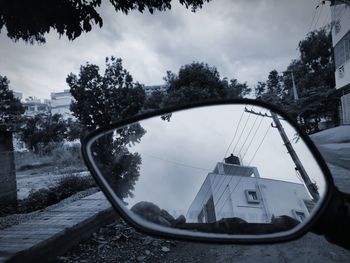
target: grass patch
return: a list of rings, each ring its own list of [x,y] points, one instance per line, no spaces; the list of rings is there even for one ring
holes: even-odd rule
[[[22,171],[29,170],[39,168],[44,168],[48,166],[54,166],[55,168],[78,167],[86,168],[81,155],[81,148],[80,144],[68,145],[61,143],[53,143],[43,147],[39,153],[27,152],[16,152],[15,157],[16,171]]]
[[[11,206],[5,207],[0,210],[0,216],[6,216],[12,214],[16,214],[29,213],[38,210],[43,209],[73,195],[74,194],[92,187],[96,186],[95,182],[91,176],[85,176],[83,177],[75,175],[69,175],[62,178],[58,181],[57,185],[47,188],[42,188],[36,191],[30,192],[28,198],[24,199],[19,202],[17,206]]]

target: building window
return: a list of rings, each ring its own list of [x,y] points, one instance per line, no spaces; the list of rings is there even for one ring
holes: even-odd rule
[[[350,30],[336,45],[334,48],[335,64],[335,68],[337,69],[347,62],[349,59],[350,61]]]
[[[204,209],[205,211],[205,215],[206,223],[211,223],[216,221],[215,207],[213,199],[213,198],[212,194],[211,196],[205,205]]]
[[[199,213],[197,220],[198,218],[198,223],[204,223],[205,219],[204,221],[204,210],[200,210],[202,211]]]
[[[304,212],[296,210],[292,210],[292,212],[294,216],[298,221],[303,222],[305,220],[306,216]]]
[[[335,34],[338,34],[341,28],[340,21],[339,20],[334,23]]]
[[[252,203],[256,204],[260,203],[260,199],[256,190],[245,190],[245,192],[247,200],[248,203]]]

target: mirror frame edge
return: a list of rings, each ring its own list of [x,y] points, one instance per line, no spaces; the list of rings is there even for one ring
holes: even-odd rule
[[[94,179],[108,200],[121,217],[125,221],[139,231],[145,234],[157,237],[166,238],[170,238],[185,241],[190,241],[210,243],[237,244],[266,244],[286,242],[297,239],[306,234],[314,224],[322,215],[328,206],[330,202],[335,188],[332,175],[325,161],[317,148],[311,139],[287,113],[282,111],[276,106],[259,100],[249,99],[221,99],[219,100],[209,100],[204,102],[194,103],[177,106],[169,107],[136,115],[97,129],[91,132],[83,138],[81,150],[84,161]],[[324,175],[326,183],[326,190],[323,202],[312,218],[300,229],[291,234],[283,236],[277,237],[242,239],[236,238],[228,239],[208,237],[196,237],[188,235],[166,233],[148,228],[138,223],[128,216],[123,210],[115,201],[113,196],[99,177],[89,159],[88,148],[90,140],[98,135],[123,126],[153,117],[155,117],[174,112],[184,110],[207,106],[230,105],[236,105],[238,104],[244,104],[263,107],[273,111],[281,116],[298,132],[317,162]]]

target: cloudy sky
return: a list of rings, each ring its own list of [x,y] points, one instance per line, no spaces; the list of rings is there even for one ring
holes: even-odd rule
[[[147,85],[162,84],[167,69],[177,73],[180,66],[195,61],[205,62],[217,67],[222,77],[235,78],[242,82],[246,82],[252,87],[259,81],[264,80],[271,69],[283,71],[292,60],[298,56],[297,48],[298,42],[304,38],[309,31],[323,26],[330,21],[329,7],[328,3],[316,9],[321,0],[248,0],[214,0],[195,13],[174,2],[172,11],[151,15],[132,12],[128,15],[116,14],[109,3],[104,4],[100,10],[104,20],[103,28],[94,27],[91,33],[85,34],[73,41],[69,41],[63,35],[60,39],[54,31],[47,36],[47,43],[43,45],[31,45],[20,42],[14,43],[6,37],[6,29],[0,33],[0,75],[9,77],[12,89],[23,93],[24,97],[31,96],[42,98],[49,98],[50,92],[59,91],[68,88],[65,79],[70,72],[78,73],[80,65],[90,62],[99,65],[103,70],[104,58],[111,55],[122,58],[125,67],[131,73],[135,80]]]

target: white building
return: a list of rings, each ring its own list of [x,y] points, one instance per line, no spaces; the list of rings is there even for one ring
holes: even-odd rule
[[[144,86],[144,89],[146,96],[150,96],[153,92],[157,91],[162,92],[166,92],[166,86],[162,85],[154,85],[152,86]]]
[[[51,93],[51,113],[52,115],[56,114],[60,114],[62,115],[64,119],[73,118],[74,118],[71,111],[70,110],[70,105],[73,99],[73,97],[70,92],[69,90],[65,90],[62,92],[55,92]]]
[[[249,223],[271,223],[273,217],[285,215],[301,221],[310,214],[306,205],[312,203],[312,200],[303,184],[265,178],[261,178],[256,167],[242,166],[238,164],[232,164],[219,162],[216,166],[212,173],[209,173],[191,205],[187,213],[186,218],[187,222],[198,223],[209,223],[217,221],[223,218],[231,218],[235,217],[240,218]]]
[[[332,40],[334,49],[335,65],[335,69],[336,89],[338,89],[341,94],[341,114],[342,124],[350,124],[350,3],[345,3],[341,1],[336,1],[332,1],[331,9],[332,21],[333,25],[332,30]]]
[[[14,97],[20,100],[21,101],[23,97],[23,94],[20,92],[13,91],[13,93]]]
[[[31,99],[26,99],[26,100],[23,104],[23,106],[25,110],[24,115],[29,117],[33,117],[38,114],[49,114],[50,112],[50,106],[47,102],[43,102],[39,99],[35,98],[29,98]]]

